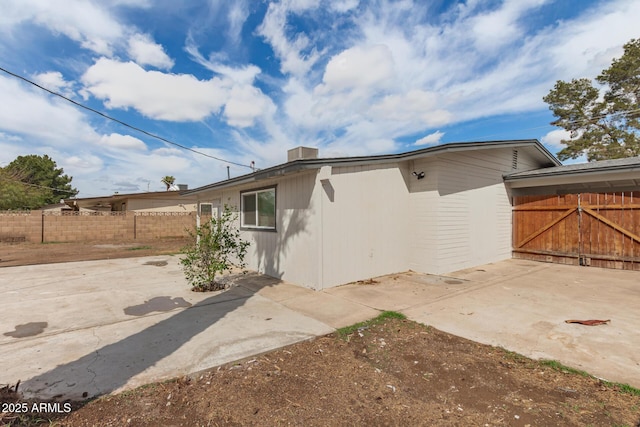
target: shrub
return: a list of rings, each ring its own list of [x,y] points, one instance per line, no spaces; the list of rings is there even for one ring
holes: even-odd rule
[[[226,289],[226,284],[216,281],[217,273],[230,272],[234,265],[243,269],[246,265],[244,261],[249,243],[241,238],[239,229],[235,225],[238,215],[226,205],[219,219],[214,218],[189,232],[194,242],[184,250],[185,257],[180,261],[186,278],[194,291],[212,291]]]

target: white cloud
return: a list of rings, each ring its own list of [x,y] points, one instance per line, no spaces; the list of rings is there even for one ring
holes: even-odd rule
[[[622,45],[631,39],[638,37],[637,22],[640,15],[640,2],[633,0],[618,0],[616,1],[604,2],[584,13],[579,19],[560,23],[558,28],[545,33],[542,37],[548,51],[547,64],[556,74],[561,79],[570,79],[576,77],[595,77],[605,68],[609,66],[613,57],[618,57],[623,53]]]
[[[348,49],[333,57],[327,64],[323,78],[323,84],[316,88],[317,93],[324,93],[337,91],[352,90],[359,88],[379,90],[389,85],[394,77],[394,63],[392,53],[386,45],[375,45],[373,46],[358,46]]]
[[[417,146],[421,146],[436,145],[440,143],[441,139],[444,135],[444,132],[438,131],[435,132],[430,134],[417,140],[413,145]]]
[[[448,124],[453,118],[452,114],[447,111],[440,108],[441,104],[436,93],[419,90],[411,90],[407,94],[395,95],[390,95],[386,97],[380,102],[372,106],[370,110],[371,117],[380,120],[385,120],[401,122],[419,122],[415,124],[428,127],[439,126]]]
[[[183,74],[179,75],[167,74],[157,71],[146,71],[133,62],[123,62],[102,58],[87,70],[82,79],[87,91],[97,98],[103,100],[108,108],[134,108],[146,116],[155,119],[171,121],[197,121],[219,111],[228,97],[229,86],[220,79],[199,80],[192,75]]]
[[[469,18],[469,24],[471,28],[471,32],[476,48],[483,52],[500,50],[503,46],[511,44],[515,40],[521,39],[525,31],[521,21],[524,20],[527,14],[535,13],[534,10],[550,0],[532,0],[528,1],[520,0],[508,0],[503,2],[500,8],[484,13]]]
[[[245,22],[249,15],[249,7],[246,0],[236,0],[229,3],[228,19],[229,27],[227,33],[229,37],[235,44],[239,44],[241,41],[241,33]]]
[[[296,34],[294,38],[290,40],[287,36],[286,32],[287,20],[289,13],[301,12],[311,8],[317,7],[318,1],[286,1],[278,3],[270,3],[266,14],[261,25],[258,28],[258,34],[264,37],[271,46],[280,61],[280,68],[282,73],[300,76],[308,72],[320,57],[319,53],[314,48],[310,48],[308,53],[304,53],[311,43],[307,35],[300,33]]]
[[[211,58],[207,59],[200,53],[198,48],[192,38],[187,38],[185,50],[191,57],[191,59],[211,71],[222,76],[227,77],[237,83],[246,84],[252,84],[254,81],[257,75],[261,73],[260,68],[252,64],[238,67],[232,67],[224,64],[215,54],[211,55]]]
[[[130,150],[146,150],[146,144],[142,141],[134,137],[128,135],[124,135],[113,133],[109,135],[103,135],[100,140],[100,145],[112,148]]]
[[[252,86],[246,85],[241,86],[236,86],[232,88],[229,94],[229,98],[224,108],[224,115],[229,125],[239,127],[249,127],[254,125],[255,119],[263,115],[267,112],[271,113],[275,112],[275,106],[271,100],[258,89]]]
[[[329,3],[329,7],[333,10],[340,13],[345,13],[357,8],[359,4],[359,0],[334,0]]]
[[[73,155],[69,157],[61,159],[58,165],[62,166],[66,174],[73,176],[96,173],[102,169],[104,162],[98,157],[91,154],[84,153],[79,155]]]
[[[123,62],[102,58],[86,71],[82,79],[87,91],[97,98],[103,100],[108,108],[134,108],[149,118],[171,121],[193,121],[202,120],[213,114],[218,114],[224,106],[224,116],[230,126],[247,127],[252,126],[257,118],[273,113],[275,109],[273,102],[257,88],[243,82],[252,81],[259,69],[251,65],[240,70],[219,66],[219,70],[225,73],[224,78],[215,77],[209,80],[198,80],[192,75],[184,74],[180,75],[163,73],[158,71],[146,71],[136,64]],[[241,81],[241,84],[227,77],[229,75]]]
[[[569,140],[571,136],[569,132],[563,129],[557,129],[549,132],[541,138],[541,142],[554,153],[564,148],[564,144],[561,143],[562,140]]]
[[[143,34],[134,34],[129,38],[128,49],[129,56],[137,63],[142,66],[146,65],[150,65],[160,69],[171,69],[175,62],[166,54],[163,47],[152,40],[150,36]]]
[[[41,86],[52,91],[60,93],[68,97],[72,97],[74,95],[73,88],[73,82],[69,82],[65,80],[60,72],[56,71],[52,71],[34,75],[33,80]]]
[[[117,7],[146,8],[150,6],[149,1],[135,0],[116,0],[108,2],[100,2],[89,0],[65,0],[65,4],[39,0],[4,0],[3,5],[3,12],[0,16],[0,30],[9,33],[19,25],[30,24],[45,28],[55,35],[64,35],[83,48],[103,56],[112,57],[126,51],[132,59],[142,65],[149,65],[163,69],[170,69],[173,65],[173,61],[165,52],[162,46],[154,42],[150,35],[140,33],[135,27],[121,23],[117,13]]]
[[[9,29],[24,22],[30,22],[47,28],[54,33],[63,34],[88,49],[103,55],[111,55],[113,51],[113,43],[119,40],[126,29],[105,9],[90,1],[80,0],[67,0],[64,5],[54,2],[34,0],[5,0],[3,4],[3,18],[0,18],[0,26]]]
[[[39,142],[40,146],[51,144],[58,146],[67,147],[75,144],[92,143],[98,140],[99,136],[87,123],[85,116],[69,104],[57,98],[45,95],[41,90],[28,88],[14,80],[0,76],[0,89],[4,102],[0,103],[0,127],[5,133],[32,138]]]

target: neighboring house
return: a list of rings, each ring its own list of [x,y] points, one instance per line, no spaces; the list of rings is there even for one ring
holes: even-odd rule
[[[77,211],[112,211],[159,212],[195,212],[196,208],[196,198],[193,196],[181,196],[186,191],[162,191],[158,192],[135,193],[125,194],[116,194],[109,196],[85,198],[78,198],[66,199],[65,203]]]
[[[40,210],[48,212],[62,212],[60,213],[69,212],[73,212],[73,208],[72,208],[66,204],[65,204],[63,200],[60,201],[62,202],[55,204],[45,205],[38,210]]]
[[[299,147],[290,151],[287,163],[184,192],[184,196],[193,197],[215,215],[227,204],[239,211],[239,224],[243,237],[251,242],[247,259],[249,268],[314,289],[321,289],[381,275],[410,270],[437,274],[511,258],[511,198],[503,180],[503,174],[561,165],[559,161],[536,140],[470,143],[451,143],[400,154],[342,158],[317,158],[317,149]]]

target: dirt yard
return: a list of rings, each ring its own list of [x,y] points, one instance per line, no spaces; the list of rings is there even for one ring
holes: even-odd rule
[[[87,426],[163,426],[326,425],[525,426],[640,426],[640,391],[627,386],[610,384],[552,362],[537,362],[499,348],[478,344],[393,315],[375,321],[192,376],[149,385],[113,396],[106,396],[87,402],[72,402],[69,413],[64,413],[64,402],[51,406],[55,410],[36,413],[31,410],[34,401],[26,401],[7,387],[0,391],[2,406],[0,425]],[[147,255],[178,251],[184,242],[158,241],[115,246],[61,244],[0,246],[1,264],[51,262],[124,256]],[[9,401],[28,409],[26,413],[10,413]]]
[[[141,241],[139,240],[113,243],[109,242],[65,243],[0,243],[0,267],[80,261],[147,256],[178,253],[187,244],[188,240],[181,238],[167,238]]]

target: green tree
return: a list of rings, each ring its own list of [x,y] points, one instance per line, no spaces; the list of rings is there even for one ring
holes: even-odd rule
[[[36,209],[48,204],[58,203],[61,199],[75,196],[79,191],[71,186],[72,177],[65,175],[62,168],[58,168],[55,162],[48,156],[28,155],[26,156],[19,156],[1,171],[0,178],[0,185],[3,195],[0,199],[0,209]]]
[[[633,39],[624,45],[624,54],[618,59],[614,59],[610,67],[602,71],[596,80],[601,86],[596,88],[588,78],[574,79],[569,82],[557,81],[553,89],[543,98],[557,119],[551,123],[570,132],[570,139],[560,141],[567,146],[557,153],[560,160],[575,159],[585,153],[589,161],[630,157],[640,155],[640,39]]]
[[[162,183],[166,185],[168,191],[175,182],[175,177],[171,176],[164,176],[161,180]]]
[[[0,210],[13,210],[30,209],[33,207],[42,206],[46,197],[46,192],[42,189],[27,185],[20,181],[19,177],[0,167]]]
[[[216,280],[216,274],[230,271],[234,264],[243,269],[245,265],[244,261],[249,243],[241,238],[240,231],[236,225],[237,215],[226,205],[219,219],[213,218],[190,233],[193,241],[184,251],[185,256],[180,261],[186,278],[194,291],[209,291],[225,289],[226,285]]]

